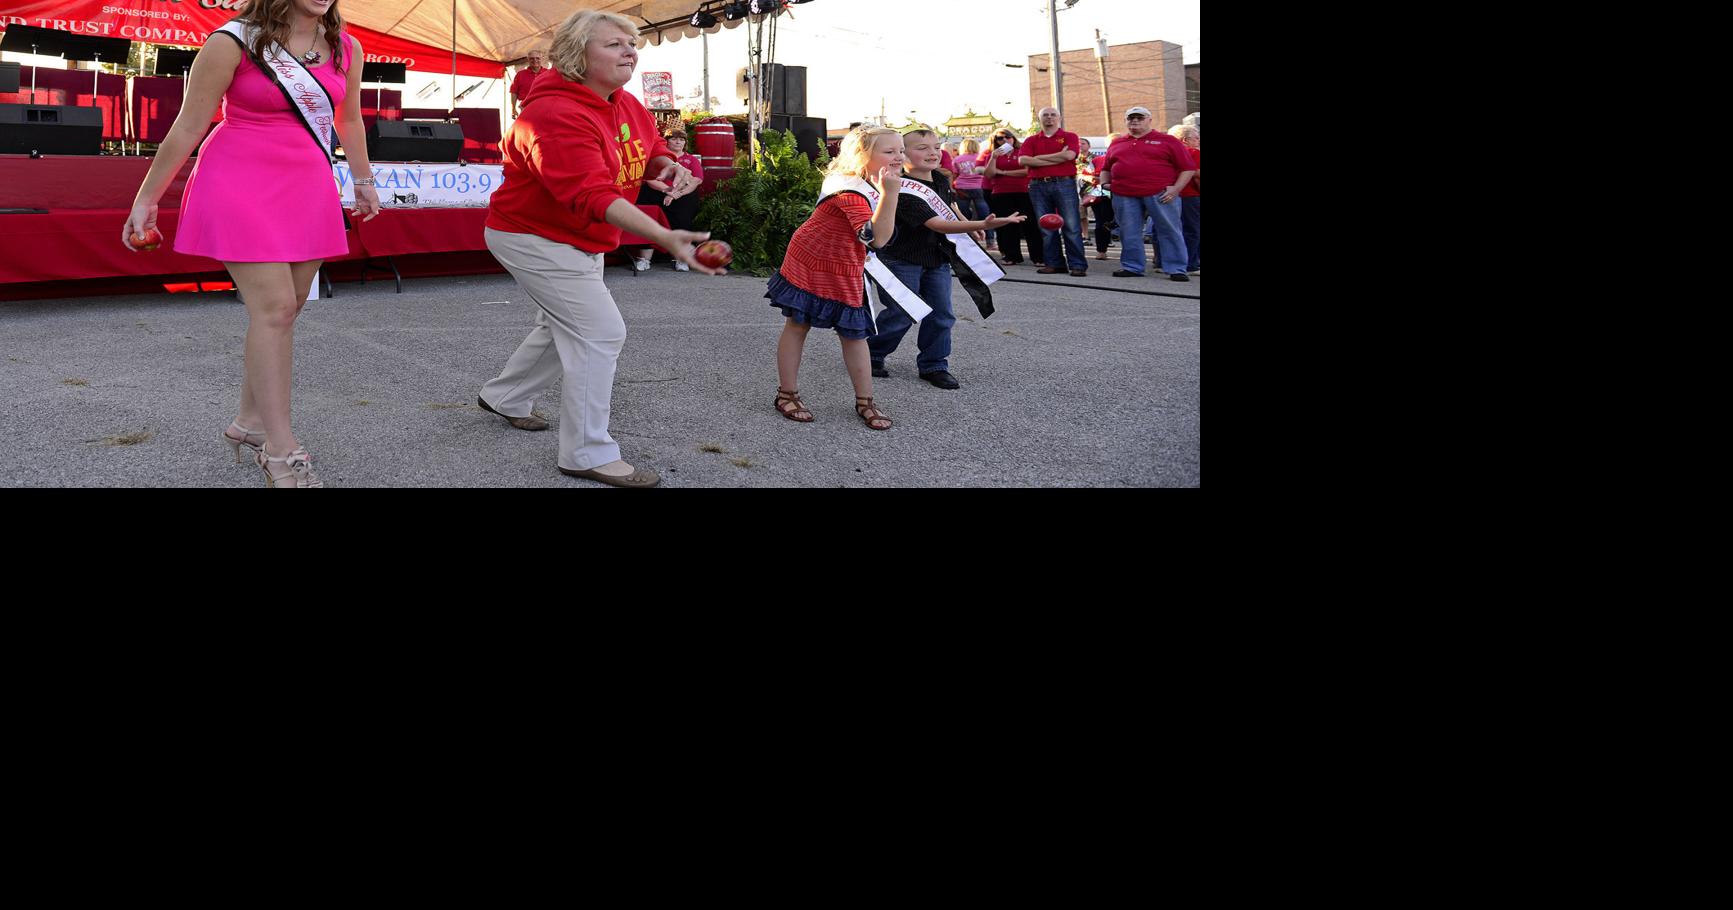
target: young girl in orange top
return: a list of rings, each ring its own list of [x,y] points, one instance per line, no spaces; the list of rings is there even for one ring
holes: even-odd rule
[[[799,398],[798,371],[806,337],[811,327],[835,329],[840,337],[844,361],[855,389],[857,414],[874,430],[889,430],[892,421],[874,404],[869,353],[865,339],[874,332],[871,314],[865,303],[863,275],[869,246],[877,250],[892,241],[904,154],[902,137],[893,129],[861,127],[848,134],[828,170],[821,200],[811,216],[793,235],[782,266],[770,276],[766,297],[787,316],[777,349],[779,384],[775,407],[786,418],[804,423],[815,419]]]

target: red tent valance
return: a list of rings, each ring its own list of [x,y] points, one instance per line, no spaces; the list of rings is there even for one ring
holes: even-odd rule
[[[123,7],[108,0],[5,0],[0,3],[0,25],[18,24],[155,44],[202,46],[212,31],[235,16],[239,0],[198,0],[194,2],[136,2]],[[412,71],[442,73],[452,72],[452,51],[409,41],[356,26],[349,27],[362,44],[368,62],[404,63]],[[505,67],[499,62],[458,54],[456,71],[459,75],[502,79]]]

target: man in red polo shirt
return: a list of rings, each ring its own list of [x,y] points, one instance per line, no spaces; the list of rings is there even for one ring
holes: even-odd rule
[[[519,71],[511,84],[510,93],[512,97],[512,116],[515,120],[520,114],[521,102],[527,96],[530,87],[538,76],[546,69],[545,65],[546,53],[539,48],[530,52],[528,56],[528,66]]]
[[[1029,194],[1036,221],[1048,213],[1059,213],[1064,221],[1060,230],[1043,229],[1046,268],[1037,269],[1037,273],[1048,274],[1066,272],[1061,262],[1069,263],[1069,274],[1080,278],[1088,273],[1082,244],[1080,210],[1076,185],[1076,159],[1081,149],[1079,137],[1073,133],[1060,129],[1060,116],[1057,108],[1045,107],[1039,113],[1043,128],[1041,133],[1033,135],[1024,141],[1019,151],[1019,165],[1029,168]],[[1064,256],[1061,260],[1061,233]]]
[[[1135,106],[1126,111],[1127,134],[1113,141],[1099,172],[1100,185],[1112,193],[1114,211],[1122,236],[1121,269],[1113,272],[1113,277],[1143,277],[1146,257],[1138,235],[1146,217],[1152,217],[1161,267],[1172,281],[1187,282],[1187,253],[1182,230],[1180,193],[1199,171],[1191,152],[1179,139],[1152,129],[1151,113],[1143,106]]]

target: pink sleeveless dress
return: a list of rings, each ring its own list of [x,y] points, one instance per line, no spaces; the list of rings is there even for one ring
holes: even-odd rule
[[[174,250],[227,262],[296,262],[341,257],[348,249],[340,197],[330,163],[273,76],[269,76],[249,57],[243,57],[222,102],[225,118],[207,137],[185,186]],[[338,106],[346,96],[346,73],[338,72],[332,59],[308,68]],[[350,37],[342,34],[345,67],[357,66]],[[230,40],[226,33],[214,33],[210,40]]]

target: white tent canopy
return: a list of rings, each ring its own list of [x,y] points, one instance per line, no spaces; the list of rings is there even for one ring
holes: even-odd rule
[[[555,28],[578,9],[594,9],[621,14],[643,25],[688,17],[701,5],[699,0],[492,0],[355,0],[342,6],[343,17],[359,26],[429,46],[450,49],[465,55],[509,63],[522,59],[532,50],[550,46]],[[652,32],[640,38],[640,45],[697,36],[700,30],[687,24],[671,26],[659,34]],[[748,19],[724,20],[718,12],[719,24],[706,31],[737,27]]]

